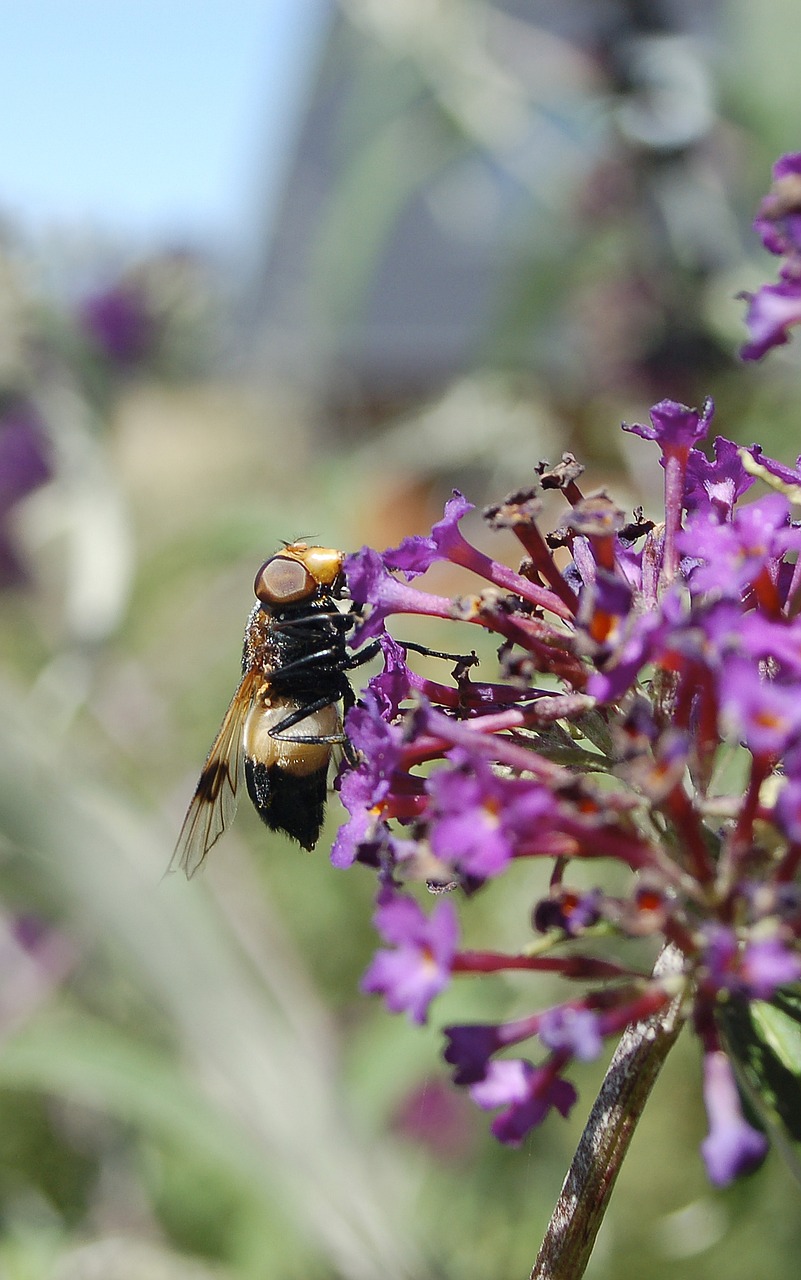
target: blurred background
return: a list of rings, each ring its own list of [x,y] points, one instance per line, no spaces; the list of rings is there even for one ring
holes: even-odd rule
[[[197,878],[162,877],[203,760],[235,685],[254,572],[282,538],[382,547],[428,527],[455,485],[480,506],[530,481],[534,463],[572,449],[589,466],[588,489],[607,484],[623,504],[657,511],[662,477],[653,452],[617,428],[666,396],[694,404],[713,393],[719,431],[791,462],[799,452],[797,347],[772,354],[766,368],[738,366],[744,305],[735,295],[776,274],[749,225],[778,153],[801,149],[801,9],[791,0],[339,0],[29,0],[0,6],[0,656],[0,1279],[59,1280],[461,1279],[527,1275],[604,1065],[581,1068],[581,1097],[569,1122],[552,1119],[519,1151],[501,1150],[441,1068],[438,1024],[520,1013],[561,993],[506,980],[449,991],[422,1032],[357,994],[371,951],[371,876],[331,869],[324,840],[312,856],[267,833],[247,805]],[[595,1277],[782,1277],[795,1273],[801,1242],[797,1193],[776,1156],[748,1185],[713,1195],[697,1154],[704,1129],[696,1048],[687,1036],[669,1060],[625,1166],[589,1272]],[[471,900],[464,913],[469,940],[516,947],[531,937],[521,879]],[[407,628],[403,635],[454,648],[455,638]],[[514,564],[515,549],[494,537],[492,552]]]

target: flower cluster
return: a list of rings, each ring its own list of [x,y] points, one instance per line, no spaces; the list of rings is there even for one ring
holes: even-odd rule
[[[666,400],[651,409],[650,424],[625,427],[659,447],[665,478],[664,522],[627,517],[605,493],[586,496],[579,485],[582,469],[571,455],[483,514],[493,529],[512,530],[525,554],[516,573],[466,540],[458,526],[471,505],[456,492],[430,536],[409,538],[382,554],[365,548],[345,562],[350,591],[364,614],[354,645],[378,637],[385,663],[345,722],[356,755],[340,776],[341,798],[349,814],[331,852],[335,865],[366,864],[378,872],[376,927],[383,942],[362,983],[416,1023],[425,1022],[431,1001],[458,975],[519,972],[555,974],[581,986],[579,995],[507,1022],[448,1026],[444,1057],[478,1106],[496,1111],[492,1129],[501,1141],[517,1143],[554,1108],[565,1116],[577,1096],[568,1075],[572,1061],[596,1058],[605,1041],[636,1020],[678,1007],[700,1042],[709,1131],[701,1149],[711,1181],[721,1186],[760,1163],[768,1143],[741,1108],[724,1011],[771,999],[801,978],[801,687],[801,531],[785,491],[801,482],[800,473],[717,436],[710,459],[700,448],[714,415],[711,401],[700,411]],[[551,871],[548,893],[531,907],[532,937],[511,951],[461,947],[456,901],[530,859],[545,859]],[[497,681],[477,680],[472,659],[458,660],[450,683],[420,677],[407,665],[405,648],[386,631],[387,619],[400,613],[460,620],[492,632],[500,643]],[[670,972],[598,956],[597,940],[613,937],[672,944],[682,963]],[[456,599],[421,591],[414,580],[438,560],[463,567],[474,574],[477,593]],[[623,864],[629,888],[617,894],[571,882],[571,867],[601,861]],[[538,523],[543,488],[561,491],[567,511],[555,533],[543,534]],[[412,890],[416,881],[437,893],[429,912]]]
[[[783,155],[774,166],[774,187],[761,203],[754,226],[768,250],[783,259],[779,283],[764,285],[754,294],[743,294],[749,303],[746,321],[751,340],[741,349],[741,358],[748,360],[758,360],[774,347],[789,342],[788,328],[801,322],[801,152]]]

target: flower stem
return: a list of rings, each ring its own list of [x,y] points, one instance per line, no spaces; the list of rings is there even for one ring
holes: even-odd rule
[[[683,1027],[682,998],[678,995],[665,1010],[627,1027],[616,1050],[588,1120],[561,1191],[529,1280],[578,1280],[584,1274],[618,1174],[646,1102],[667,1055]],[[683,954],[670,944],[661,951],[654,969],[654,977],[682,971]]]

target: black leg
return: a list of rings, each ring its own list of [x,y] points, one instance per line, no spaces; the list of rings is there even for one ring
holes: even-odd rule
[[[269,730],[269,736],[277,740],[299,743],[309,743],[315,745],[341,743],[346,741],[346,735],[342,733],[335,735],[328,735],[298,736],[288,735],[285,731],[291,728],[316,712],[334,704],[344,696],[343,690],[334,697],[324,696],[298,707]]]
[[[380,652],[380,641],[376,639],[368,644],[362,649],[358,653],[349,655],[347,659],[345,669],[350,670],[362,665],[371,660]]]
[[[479,659],[474,651],[467,655],[453,653],[434,650],[428,647],[413,642],[401,640],[397,642],[405,649],[410,649],[425,656],[435,657],[473,666],[478,665]]]
[[[342,665],[341,660],[341,650],[337,647],[330,646],[281,665],[272,672],[273,679],[279,678],[283,680],[287,676],[311,667],[319,667],[326,674],[331,670],[340,670]],[[326,666],[326,659],[334,659],[330,666]]]

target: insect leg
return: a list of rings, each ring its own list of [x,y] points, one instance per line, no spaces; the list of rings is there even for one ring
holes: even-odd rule
[[[457,654],[435,650],[423,645],[414,642],[401,640],[397,642],[404,648],[412,650],[425,656],[435,657],[460,663],[469,666],[478,665],[479,660],[474,650],[470,655]]]
[[[329,646],[293,660],[276,668],[272,673],[273,677],[283,677],[310,667],[322,667],[326,670],[324,660],[333,658],[332,669],[341,670],[343,666],[342,651],[338,646]]]
[[[375,639],[361,649],[358,653],[349,655],[346,662],[346,669],[351,670],[366,663],[376,656],[380,651],[380,641]]]
[[[311,743],[317,745],[329,743],[342,743],[347,740],[344,732],[334,735],[308,735],[302,736],[288,735],[285,731],[300,723],[314,713],[334,704],[345,696],[344,689],[334,697],[323,696],[311,702],[298,707],[269,730],[269,736],[280,741],[303,743]]]

